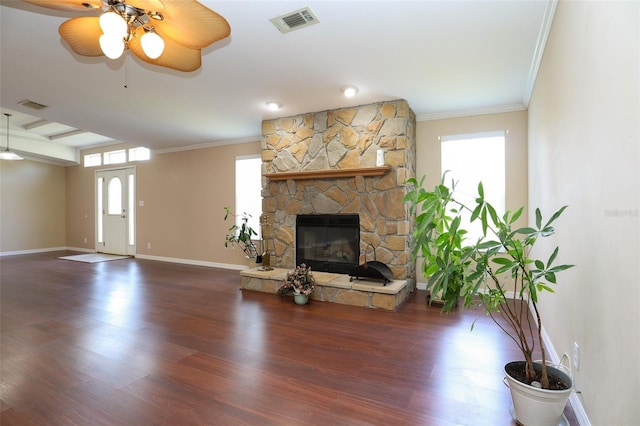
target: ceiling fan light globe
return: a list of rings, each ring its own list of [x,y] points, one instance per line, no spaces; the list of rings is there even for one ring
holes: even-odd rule
[[[123,39],[127,35],[128,31],[128,26],[124,18],[117,13],[113,12],[105,12],[100,16],[99,21],[100,27],[105,35],[113,35]]]
[[[156,33],[152,31],[147,32],[141,37],[140,42],[145,55],[151,59],[156,59],[161,56],[164,50],[165,45],[164,40]]]
[[[121,56],[124,51],[125,45],[123,39],[117,36],[111,35],[103,34],[99,39],[100,46],[104,54],[110,59],[117,59]]]

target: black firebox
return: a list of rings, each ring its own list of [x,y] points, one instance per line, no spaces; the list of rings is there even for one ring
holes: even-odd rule
[[[360,235],[359,216],[355,214],[311,214],[307,215],[298,215],[296,219],[296,266],[304,263],[310,266],[313,271],[329,272],[347,274],[358,265],[359,259]]]

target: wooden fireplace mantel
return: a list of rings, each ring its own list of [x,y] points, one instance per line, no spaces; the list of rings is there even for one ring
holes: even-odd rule
[[[350,168],[340,169],[313,170],[267,173],[263,175],[272,181],[289,180],[320,179],[342,178],[344,177],[367,176],[381,176],[389,172],[391,168],[388,166],[380,166],[378,167]]]

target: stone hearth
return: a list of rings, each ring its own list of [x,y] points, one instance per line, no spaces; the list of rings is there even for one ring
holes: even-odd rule
[[[350,280],[348,275],[319,272],[312,273],[317,282],[314,290],[309,299],[335,303],[394,311],[404,302],[411,292],[406,280],[395,280],[384,285],[380,282],[369,280]],[[286,277],[287,270],[278,268],[268,271],[261,271],[257,269],[250,269],[241,271],[241,289],[248,290],[275,293],[282,282]]]

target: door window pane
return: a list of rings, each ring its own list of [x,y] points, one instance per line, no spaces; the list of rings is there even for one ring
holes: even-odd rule
[[[104,178],[100,177],[96,180],[98,181],[97,186],[97,213],[98,211],[97,218],[97,243],[104,243],[103,234],[103,214],[104,210],[103,203],[103,192]]]
[[[119,178],[113,178],[109,181],[108,188],[108,205],[107,210],[108,214],[113,215],[117,214],[118,215],[122,214],[122,184]]]
[[[128,205],[128,245],[135,245],[135,214],[134,216],[135,208],[135,176],[132,174],[128,174],[128,198],[129,196]]]

